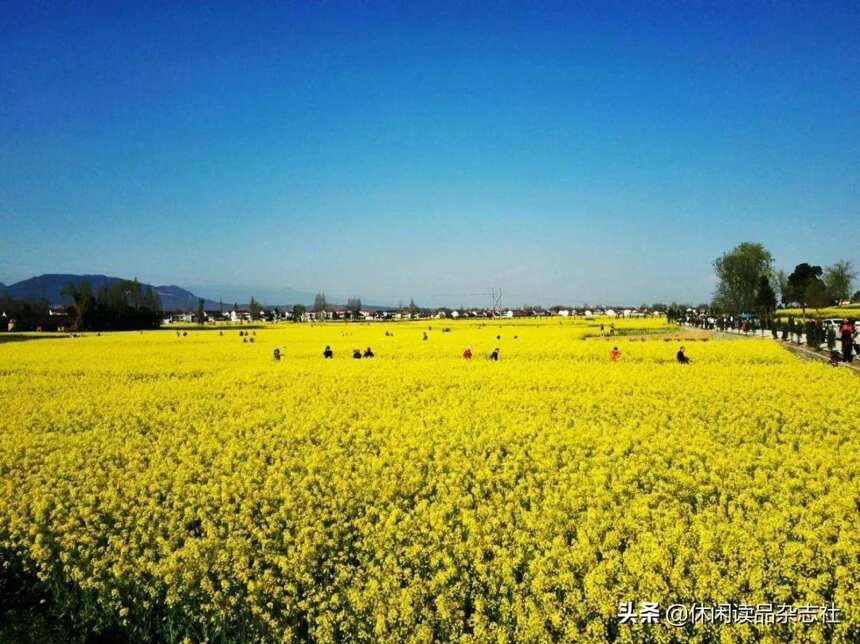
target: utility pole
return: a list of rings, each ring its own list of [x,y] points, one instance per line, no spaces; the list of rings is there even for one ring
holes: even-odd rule
[[[502,290],[500,287],[497,291],[494,287],[491,291],[491,307],[494,317],[498,316],[498,311],[501,307],[502,297]]]

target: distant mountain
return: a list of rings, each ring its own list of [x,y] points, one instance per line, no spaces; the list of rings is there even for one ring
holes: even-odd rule
[[[6,294],[17,299],[29,299],[46,300],[53,305],[67,305],[71,303],[70,299],[61,295],[61,291],[66,285],[71,284],[79,285],[87,281],[95,292],[104,285],[108,285],[121,281],[122,278],[103,275],[46,274],[15,283],[5,287]],[[142,287],[151,287],[158,293],[163,310],[195,310],[198,303],[198,297],[191,292],[175,285],[154,286],[141,282]],[[210,310],[218,307],[218,303],[207,299],[203,305]]]
[[[207,311],[230,311],[236,302],[241,309],[246,309],[252,296],[268,309],[275,307],[286,309],[296,304],[312,305],[315,294],[287,288],[275,289],[215,285],[192,287],[196,292],[174,285],[154,286],[141,282],[141,286],[153,288],[159,295],[163,311],[196,311],[199,295],[204,298],[204,306]],[[103,275],[45,274],[8,285],[0,284],[0,293],[18,299],[46,300],[55,306],[71,304],[71,300],[61,295],[61,290],[68,284],[79,285],[87,281],[95,292],[105,285],[109,285],[120,281],[124,278]],[[362,308],[373,311],[392,307],[365,304]],[[329,307],[344,306],[329,300]]]

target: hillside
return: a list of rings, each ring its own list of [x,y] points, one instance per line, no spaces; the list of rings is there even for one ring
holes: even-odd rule
[[[108,285],[121,281],[122,278],[103,275],[45,274],[6,286],[5,291],[9,296],[18,299],[27,299],[46,300],[53,305],[66,305],[71,303],[70,299],[61,295],[62,289],[69,284],[79,285],[87,281],[95,292],[104,285]],[[141,283],[145,287],[151,287],[158,293],[163,310],[173,310],[177,309],[188,310],[195,309],[198,301],[197,296],[191,292],[175,285],[152,285]],[[218,307],[218,303],[207,299],[204,305],[208,308]]]

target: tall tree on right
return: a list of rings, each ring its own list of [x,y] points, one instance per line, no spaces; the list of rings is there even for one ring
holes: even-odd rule
[[[322,292],[318,292],[315,296],[312,310],[315,312],[320,313],[325,311],[327,306],[326,295]]]
[[[354,321],[359,319],[362,306],[361,299],[356,297],[357,298],[348,298],[346,307],[350,314],[350,319]]]
[[[834,300],[839,301],[848,300],[851,294],[851,287],[858,274],[854,267],[852,262],[848,260],[841,260],[824,270],[824,282],[827,288],[828,293]]]
[[[714,261],[714,268],[718,279],[718,283],[714,297],[714,304],[723,311],[739,313],[752,311],[755,305],[756,297],[762,276],[769,276],[772,271],[773,257],[761,243],[743,242]]]
[[[260,319],[263,312],[263,308],[261,304],[255,300],[255,299],[252,295],[249,305],[249,312],[251,320],[255,321]]]
[[[807,306],[821,306],[820,302],[827,289],[821,278],[823,271],[822,267],[804,262],[797,265],[792,273],[788,276],[787,285],[787,290],[783,295],[784,302],[794,302],[800,304],[804,313]],[[810,299],[816,301],[811,303]]]

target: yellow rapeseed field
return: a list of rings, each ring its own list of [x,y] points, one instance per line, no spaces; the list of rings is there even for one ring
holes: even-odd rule
[[[860,318],[860,305],[854,305],[822,308],[818,309],[812,308],[803,309],[799,308],[790,308],[780,309],[776,311],[775,316],[779,318],[795,317],[810,318]]]
[[[461,641],[465,642],[634,641],[860,641],[860,379],[846,370],[798,360],[769,340],[684,341],[693,365],[676,364],[677,341],[657,336],[592,339],[596,326],[555,318],[538,322],[424,322],[380,324],[285,324],[258,329],[244,342],[237,329],[117,333],[0,344],[0,559],[7,573],[33,580],[81,631],[120,625],[134,641]],[[831,604],[840,608],[840,624],[650,626],[618,624],[618,605],[623,601]],[[666,325],[652,320],[616,323],[620,329]],[[370,347],[377,357],[354,361],[351,350]],[[495,346],[502,350],[499,363],[486,359]],[[617,363],[607,357],[613,345],[623,354]],[[323,360],[324,346],[332,345],[335,359]],[[475,352],[471,362],[461,358],[467,345]]]

